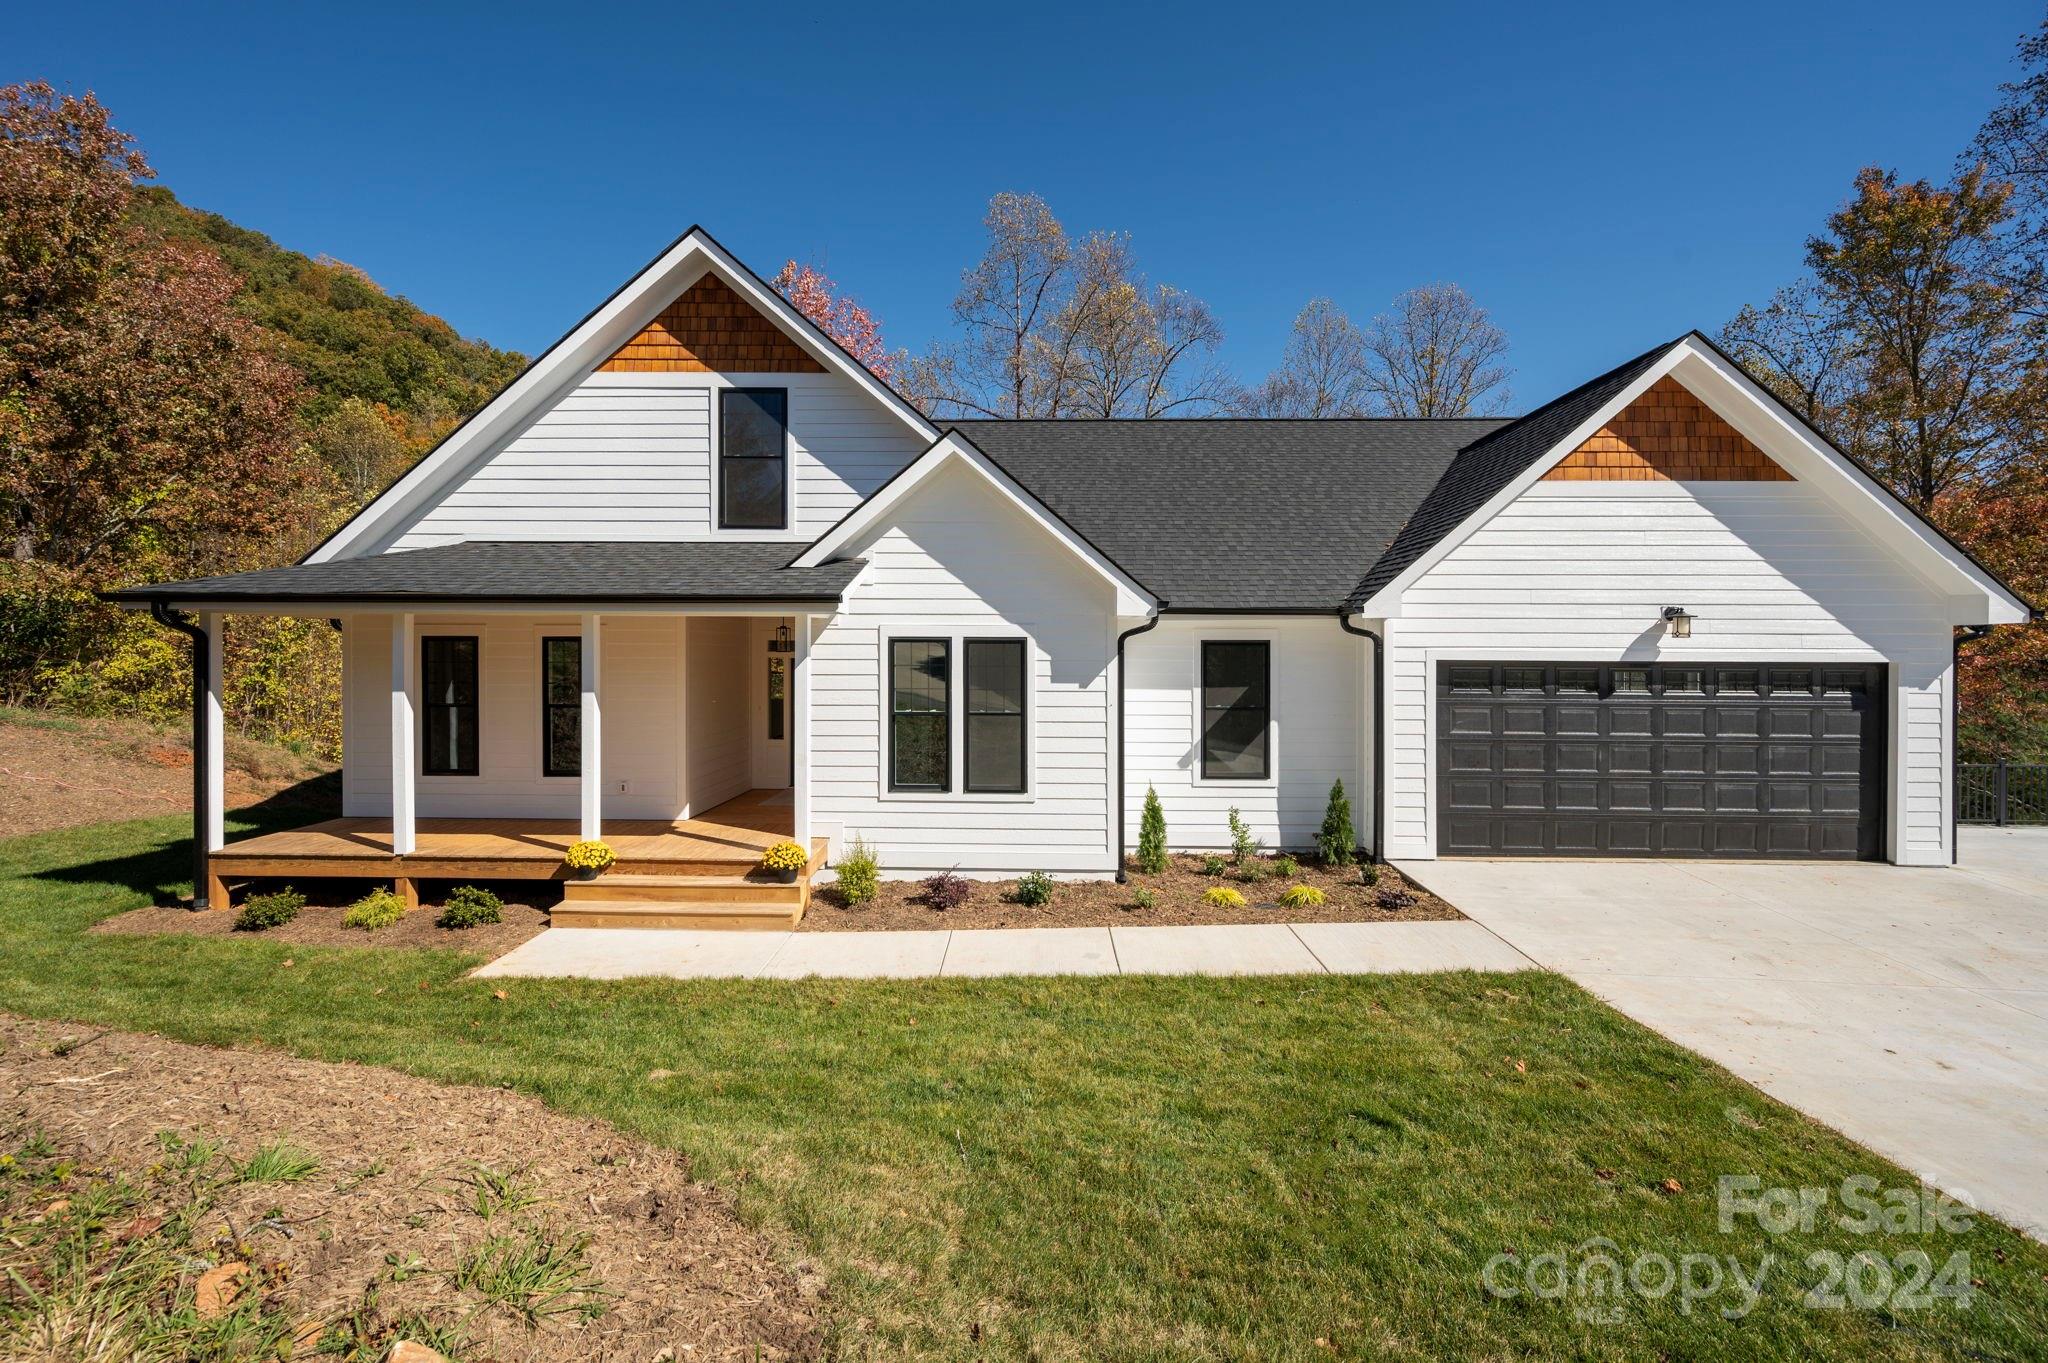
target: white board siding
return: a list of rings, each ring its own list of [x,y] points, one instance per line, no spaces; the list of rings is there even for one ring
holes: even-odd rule
[[[1948,861],[1948,744],[1951,629],[1945,598],[1802,483],[1538,483],[1445,557],[1403,594],[1397,618],[1388,622],[1388,852],[1395,857],[1435,856],[1434,663],[1447,659],[1610,661],[1882,661],[1890,663],[1893,777],[1885,811],[1888,847],[1895,861],[1927,865]],[[1657,617],[1665,605],[1683,605],[1696,616],[1690,640],[1669,640]]]
[[[1157,627],[1126,642],[1126,811],[1128,838],[1133,850],[1147,786],[1158,791],[1167,823],[1169,843],[1176,851],[1229,848],[1228,810],[1234,806],[1268,848],[1311,849],[1334,781],[1343,780],[1360,830],[1370,829],[1370,780],[1363,776],[1361,735],[1370,687],[1370,641],[1343,632],[1333,615],[1314,619],[1166,616]],[[1264,781],[1203,781],[1198,766],[1199,647],[1201,641],[1262,638],[1271,645],[1272,692],[1271,779]]]
[[[410,549],[463,541],[521,539],[620,541],[725,537],[811,541],[920,453],[924,442],[851,380],[837,374],[591,374],[559,397],[518,433],[482,458],[388,540],[387,548]],[[791,531],[740,532],[715,529],[716,390],[725,387],[779,387],[789,391],[790,465],[794,502]]]
[[[948,469],[910,495],[855,552],[870,563],[840,612],[821,627],[810,654],[810,792],[816,832],[840,840],[857,832],[878,849],[886,874],[907,875],[957,867],[964,873],[995,877],[1034,869],[1100,876],[1114,871],[1114,835],[1110,822],[1113,602],[1110,586],[967,469]],[[887,792],[884,669],[887,638],[1021,636],[1030,639],[1027,720],[1028,790],[1021,796],[958,793],[946,796]],[[954,706],[961,704],[960,658],[955,654]]]

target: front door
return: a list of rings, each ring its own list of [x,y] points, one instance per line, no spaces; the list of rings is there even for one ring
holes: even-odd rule
[[[759,622],[753,633],[751,690],[754,698],[750,709],[752,728],[753,784],[756,789],[781,789],[793,786],[793,749],[789,733],[792,717],[789,688],[793,654],[770,647],[779,643],[776,626],[784,622],[772,619]]]

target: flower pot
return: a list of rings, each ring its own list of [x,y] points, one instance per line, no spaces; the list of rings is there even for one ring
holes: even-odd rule
[[[587,868],[571,868],[571,874],[574,879],[585,881],[594,880],[600,876],[603,868],[591,867]]]
[[[784,884],[794,884],[799,872],[794,869],[784,870],[768,869],[766,874],[774,882]]]

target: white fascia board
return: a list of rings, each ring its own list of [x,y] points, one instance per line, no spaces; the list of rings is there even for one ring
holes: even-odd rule
[[[610,601],[594,598],[587,601],[465,601],[459,598],[424,598],[386,601],[332,600],[168,601],[170,608],[187,613],[329,619],[361,615],[413,614],[425,618],[511,615],[569,617],[590,612],[612,615],[682,615],[756,617],[807,615],[821,617],[837,614],[838,605],[817,600],[704,602]],[[151,606],[148,602],[121,602],[121,608],[145,612]]]
[[[555,344],[403,476],[301,561],[313,564],[379,552],[397,528],[464,471],[481,454],[500,445],[651,322],[677,296],[712,271],[781,327],[788,337],[829,370],[849,378],[925,439],[938,434],[923,415],[836,346],[807,318],[699,228],[693,227]]]
[[[1546,472],[1638,398],[1676,365],[1683,347],[1675,344],[1664,356],[1570,433],[1371,597],[1348,613],[1355,618],[1397,618],[1401,596],[1405,590],[1541,478]]]
[[[1112,585],[1117,592],[1116,613],[1120,615],[1147,615],[1160,604],[1156,597],[1070,527],[957,431],[949,431],[792,561],[791,567],[815,567],[834,560],[876,528],[886,524],[891,510],[942,469],[956,462],[975,471],[1019,512],[1032,519]]]

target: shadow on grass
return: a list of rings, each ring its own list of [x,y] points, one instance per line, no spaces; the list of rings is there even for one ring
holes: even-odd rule
[[[29,879],[54,884],[119,886],[148,897],[152,904],[170,905],[191,899],[192,837],[187,833],[123,855],[79,862],[32,873]],[[229,826],[256,835],[280,831],[339,816],[341,805],[341,778],[339,770],[303,780],[253,805],[228,812]]]

